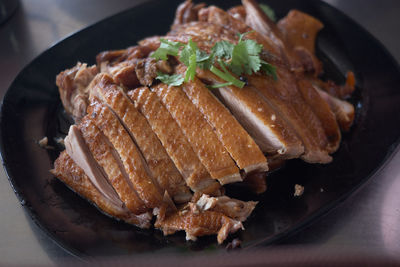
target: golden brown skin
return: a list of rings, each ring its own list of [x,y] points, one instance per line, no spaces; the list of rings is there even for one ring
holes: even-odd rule
[[[86,143],[90,151],[94,158],[103,169],[107,175],[109,181],[121,199],[125,204],[129,210],[136,214],[141,214],[147,210],[143,202],[138,196],[129,180],[129,177],[124,176],[116,159],[112,153],[113,148],[105,141],[105,137],[90,118],[88,116],[84,117],[79,125],[79,128]]]
[[[93,83],[92,93],[97,96],[112,109],[132,136],[144,157],[149,168],[162,190],[167,191],[169,195],[181,203],[190,200],[191,194],[183,178],[175,167],[173,163],[155,134],[148,123],[146,119],[135,107],[128,97],[123,93],[122,88],[116,85],[111,77],[106,74],[99,74],[95,79]]]
[[[339,126],[336,120],[335,114],[332,111],[329,105],[320,95],[309,81],[304,79],[297,82],[300,91],[305,101],[311,108],[314,113],[319,119],[327,137],[328,143],[326,147],[328,153],[332,153],[336,151],[340,144],[341,138],[341,134]]]
[[[124,207],[119,207],[114,205],[109,201],[95,188],[81,168],[78,167],[65,151],[63,151],[54,163],[54,168],[50,172],[70,187],[70,188],[83,197],[92,202],[100,209],[107,214],[114,217],[122,220],[128,223],[136,225],[142,228],[150,228],[150,220],[152,216],[148,212],[137,216]]]
[[[327,138],[319,120],[308,105],[305,102],[296,85],[296,81],[291,74],[284,70],[277,69],[278,81],[273,81],[264,77],[256,75],[249,76],[249,84],[255,87],[263,95],[265,100],[272,105],[278,114],[291,125],[303,143],[305,150],[305,154],[301,157],[306,161],[312,163],[327,163],[332,160],[327,151],[326,152]]]
[[[128,95],[140,111],[146,118],[155,134],[156,134],[166,150],[168,154],[182,175],[185,179],[187,185],[195,192],[211,192],[218,189],[219,185],[216,181],[212,179],[210,175],[198,158],[187,139],[178,125],[164,106],[163,106],[155,93],[150,91],[147,87],[143,87],[128,92]]]
[[[163,194],[157,184],[153,179],[152,175],[144,159],[139,150],[115,115],[111,111],[110,109],[93,99],[91,105],[88,110],[89,115],[91,118],[112,144],[120,156],[124,166],[127,172],[135,190],[148,208],[154,208],[163,206]]]
[[[241,181],[239,170],[213,131],[211,127],[200,112],[191,102],[180,87],[169,87],[165,84],[161,84],[151,88],[159,97],[161,101],[170,113],[180,127],[190,143],[200,160],[214,179],[218,179],[222,184],[239,181]]]
[[[288,123],[284,120],[281,117],[273,107],[261,98],[259,90],[250,85],[241,89],[234,86],[230,86],[217,89],[221,94],[229,94],[234,98],[238,99],[260,122],[268,128],[275,141],[274,143],[267,143],[262,136],[257,136],[256,133],[251,133],[253,138],[260,147],[264,153],[271,155],[277,155],[282,158],[293,158],[298,157],[304,152],[304,148],[296,133]],[[197,72],[198,77],[213,83],[222,83],[224,82],[209,71],[199,70]],[[244,127],[246,129],[250,129],[250,120],[246,118],[242,118],[231,109],[236,117]]]
[[[297,10],[291,10],[287,15],[287,16],[280,20],[277,25],[282,35],[283,40],[288,44],[301,60],[304,70],[312,73],[316,76],[322,72],[322,65],[319,60],[315,55],[315,45],[318,32],[323,28],[323,24],[317,19],[309,15]]]
[[[182,88],[186,95],[204,116],[213,128],[217,136],[226,149],[229,153],[240,169],[244,169],[246,172],[255,171],[267,171],[268,169],[267,160],[257,145],[254,141],[229,111],[210,91],[199,79],[195,78],[194,80],[183,84]],[[177,73],[183,74],[187,68],[181,65],[177,70]]]

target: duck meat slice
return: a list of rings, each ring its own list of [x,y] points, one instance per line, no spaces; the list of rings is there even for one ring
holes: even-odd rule
[[[163,194],[158,186],[137,146],[117,118],[108,107],[102,104],[96,99],[91,99],[91,104],[88,109],[88,112],[91,118],[112,144],[119,155],[134,187],[139,196],[148,208],[157,208],[164,207],[163,198]]]
[[[296,80],[292,74],[282,68],[277,68],[277,80],[275,81],[270,77],[259,75],[247,76],[250,85],[256,88],[260,96],[273,107],[276,112],[294,129],[303,143],[305,151],[301,158],[307,162],[312,163],[329,163],[332,159],[329,155],[326,149],[328,143],[326,135],[317,116],[313,112],[308,104],[304,100],[296,85]]]
[[[341,134],[339,126],[336,120],[335,114],[332,111],[329,105],[320,95],[309,81],[303,79],[297,81],[298,87],[305,101],[311,108],[314,113],[319,119],[327,137],[328,142],[327,149],[328,153],[332,153],[336,151],[340,144],[341,138]]]
[[[187,138],[200,160],[214,179],[217,179],[222,185],[235,182],[242,181],[242,179],[238,168],[213,131],[211,127],[197,108],[190,101],[180,87],[170,87],[164,84],[160,84],[151,88],[159,97],[161,101],[170,113],[182,130],[182,131]]]
[[[128,92],[128,95],[140,112],[144,115],[154,132],[158,137],[166,151],[185,180],[187,185],[195,192],[212,192],[218,189],[219,185],[210,175],[198,158],[187,139],[180,128],[166,108],[162,105],[159,99],[155,93],[150,91],[147,87],[142,87]]]
[[[282,34],[282,37],[302,62],[304,70],[307,72],[313,73],[315,77],[322,72],[322,64],[316,56],[315,51],[316,38],[318,33],[324,26],[319,20],[309,15],[297,10],[291,10],[286,16],[278,22],[277,26]]]
[[[234,86],[228,86],[215,89],[215,93],[230,110],[236,118],[252,137],[264,153],[288,159],[292,158],[296,158],[303,154],[304,150],[303,145],[290,125],[288,125],[270,105],[262,99],[256,89],[250,86],[246,86],[241,89]],[[222,84],[222,80],[209,71],[202,70],[198,70],[197,74],[199,78],[213,84]]]
[[[267,160],[257,145],[254,141],[229,111],[210,91],[199,79],[195,78],[195,79],[184,84],[182,87],[187,96],[200,111],[212,127],[217,136],[239,168],[244,170],[247,173],[254,171],[262,172],[268,170]],[[177,68],[177,73],[183,74],[187,69],[182,65]]]
[[[69,129],[68,135],[64,140],[65,145],[67,154],[71,157],[74,161],[87,175],[95,187],[110,201],[115,205],[124,206],[118,195],[107,179],[107,175],[102,168],[93,157],[88,148],[85,142],[79,129],[76,125],[72,125]]]
[[[103,212],[108,215],[124,221],[130,224],[133,224],[141,228],[149,228],[152,215],[148,212],[138,215],[136,215],[120,204],[116,204],[102,194],[93,184],[90,179],[85,173],[72,159],[64,150],[54,163],[54,168],[50,172],[63,182],[75,192],[95,205]]]
[[[143,202],[136,193],[119,157],[115,150],[100,130],[96,127],[94,123],[90,118],[86,116],[82,120],[78,127],[89,150],[93,157],[102,168],[107,176],[107,179],[113,187],[120,198],[125,204],[127,208],[137,215],[147,210]]]
[[[131,136],[137,145],[145,159],[149,168],[162,190],[166,190],[171,197],[178,203],[187,202],[192,197],[189,188],[185,185],[185,181],[175,166],[144,116],[136,109],[134,105],[119,86],[115,84],[112,78],[106,74],[99,74],[94,80],[92,84],[91,93],[104,103],[116,114],[120,121]]]

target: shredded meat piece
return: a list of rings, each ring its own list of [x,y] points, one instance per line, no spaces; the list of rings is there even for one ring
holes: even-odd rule
[[[211,211],[200,211],[194,203],[189,203],[189,205],[167,217],[163,221],[158,218],[155,223],[155,227],[161,229],[166,236],[182,230],[186,231],[186,239],[195,241],[200,236],[217,234],[218,243],[221,244],[227,237],[229,233],[234,233],[240,229],[244,229],[241,222],[230,218],[219,212]]]
[[[88,67],[86,63],[82,63],[78,62],[76,66],[70,69],[64,71],[57,75],[56,79],[56,83],[59,89],[60,97],[62,102],[65,109],[73,118],[77,123],[85,116],[88,103],[89,91],[88,93],[87,87],[91,81],[98,72],[96,65]]]

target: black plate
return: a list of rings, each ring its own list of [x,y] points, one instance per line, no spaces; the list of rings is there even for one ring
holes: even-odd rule
[[[3,101],[1,117],[1,151],[5,168],[15,192],[34,220],[48,235],[64,248],[77,255],[103,256],[110,255],[122,255],[146,252],[172,252],[193,251],[216,248],[216,236],[200,238],[198,242],[186,242],[182,233],[165,238],[158,230],[142,230],[107,217],[71,191],[48,172],[59,151],[41,149],[36,142],[44,136],[49,136],[50,145],[55,145],[53,138],[65,129],[69,122],[65,120],[55,83],[55,75],[79,61],[93,64],[97,53],[104,50],[124,48],[147,36],[166,33],[173,19],[175,9],[180,1],[167,1],[153,0],[100,22],[69,37],[43,53],[21,72],[10,87]],[[268,192],[261,196],[243,195],[231,187],[231,193],[243,199],[261,200],[254,213],[245,224],[246,230],[236,234],[242,241],[242,247],[250,247],[257,244],[269,244],[311,222],[337,204],[372,176],[387,159],[397,145],[400,131],[400,89],[400,72],[397,64],[379,42],[354,22],[331,6],[319,1],[287,1],[269,1],[280,18],[292,8],[300,9],[320,19],[326,25],[318,39],[318,54],[325,64],[326,76],[338,82],[343,82],[346,70],[355,71],[357,82],[357,89],[352,100],[357,109],[356,121],[350,132],[344,135],[340,149],[334,156],[334,161],[328,165],[310,165],[298,160],[288,162],[286,167],[270,176]],[[299,198],[293,198],[293,184],[305,185],[305,194]],[[239,1],[214,1],[224,8],[239,4]]]

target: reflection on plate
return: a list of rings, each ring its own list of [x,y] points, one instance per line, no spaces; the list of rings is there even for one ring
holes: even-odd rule
[[[93,64],[96,56],[99,51],[124,48],[147,36],[165,33],[172,22],[174,11],[180,1],[151,0],[139,6],[102,21],[67,38],[45,52],[27,66],[18,76],[8,91],[3,101],[1,117],[1,151],[6,170],[17,195],[36,223],[52,238],[63,247],[75,254],[96,256],[119,255],[146,252],[176,252],[223,248],[217,246],[214,236],[201,238],[196,242],[186,242],[183,233],[165,237],[158,230],[143,230],[108,218],[67,188],[48,172],[59,151],[42,149],[36,143],[44,136],[49,136],[50,145],[56,145],[53,139],[67,129],[69,122],[64,115],[55,84],[55,76],[62,70],[73,65],[79,60]],[[318,54],[324,63],[327,77],[338,82],[343,82],[345,71],[352,70],[356,73],[357,89],[351,101],[357,108],[356,121],[350,132],[344,135],[339,151],[334,154],[334,161],[328,165],[310,165],[298,160],[289,161],[284,168],[272,174],[268,179],[268,191],[261,196],[243,195],[231,185],[231,195],[246,200],[262,200],[245,224],[246,230],[235,235],[242,241],[242,248],[260,244],[269,244],[315,220],[347,196],[373,175],[396,147],[400,129],[400,107],[400,93],[398,89],[400,71],[394,60],[376,40],[347,17],[323,2],[286,0],[270,2],[279,17],[285,15],[289,9],[297,8],[319,18],[326,26],[317,39]],[[293,198],[294,184],[305,185],[305,193],[299,198]],[[218,1],[218,5],[226,8],[235,5],[240,1]]]

